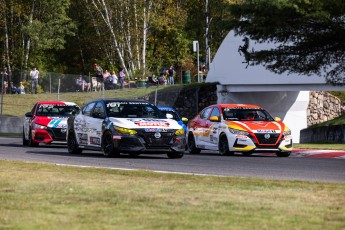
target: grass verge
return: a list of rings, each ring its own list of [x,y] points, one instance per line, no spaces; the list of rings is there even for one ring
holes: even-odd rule
[[[39,163],[26,163],[14,161],[0,161],[0,229],[159,229],[345,229],[345,183],[328,183],[293,181],[286,181],[230,177],[193,176],[187,175],[165,174],[143,171],[122,171],[106,169],[66,167]]]
[[[310,143],[308,144],[294,144],[293,146],[296,150],[297,148],[301,149],[314,149],[331,150],[345,150],[345,144],[327,143]]]

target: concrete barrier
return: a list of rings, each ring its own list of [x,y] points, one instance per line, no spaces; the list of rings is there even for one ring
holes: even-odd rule
[[[345,125],[335,125],[333,126],[326,126],[311,128],[307,128],[300,131],[300,143],[313,143],[317,142],[338,143],[345,143]]]
[[[23,127],[24,117],[5,116],[0,116],[0,133],[22,133]]]

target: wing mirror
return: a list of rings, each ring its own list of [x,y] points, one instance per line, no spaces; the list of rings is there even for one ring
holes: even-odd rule
[[[31,112],[27,112],[26,114],[25,112],[25,117],[33,117],[32,113]]]
[[[212,116],[212,118],[211,116],[209,120],[215,122],[219,122],[220,120],[218,116]]]
[[[187,123],[188,122],[188,118],[184,117],[181,118],[181,119],[183,123]]]
[[[281,120],[281,118],[279,117],[274,117],[274,120],[278,122],[282,121]]]

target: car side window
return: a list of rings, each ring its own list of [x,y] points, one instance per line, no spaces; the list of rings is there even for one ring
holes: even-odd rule
[[[207,119],[212,109],[213,108],[207,108],[203,111],[202,112],[200,116],[201,119]]]
[[[94,102],[92,103],[91,103],[85,106],[82,111],[82,114],[86,116],[91,116],[91,113],[93,108],[95,104],[95,102]]]
[[[220,118],[220,113],[219,109],[215,107],[216,108],[213,108],[212,112],[210,116],[210,117],[214,116],[218,116],[216,117]]]
[[[95,107],[93,111],[93,114],[97,114],[97,116],[98,118],[105,117],[105,110],[103,104],[104,103],[98,102]]]

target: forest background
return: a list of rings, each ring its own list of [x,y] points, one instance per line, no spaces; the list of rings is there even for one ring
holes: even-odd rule
[[[2,32],[0,36],[2,66],[6,67],[14,81],[23,81],[28,80],[28,73],[35,66],[39,69],[41,74],[48,72],[67,74],[87,75],[91,71],[93,75],[93,64],[97,63],[104,69],[117,71],[123,66],[130,77],[144,77],[150,72],[158,73],[162,67],[169,67],[172,63],[177,71],[181,68],[196,71],[196,54],[193,50],[193,41],[198,39],[200,47],[200,60],[206,61],[206,33],[210,41],[209,45],[211,52],[215,52],[230,28],[226,22],[230,16],[230,12],[226,10],[229,4],[227,0],[214,0],[208,6],[209,14],[212,14],[212,22],[206,22],[206,0],[55,0],[1,0],[0,5],[0,23]],[[207,32],[206,23],[213,25]]]
[[[283,44],[276,50],[252,55],[253,63],[266,65],[267,68],[278,73],[287,72],[297,72],[305,74],[317,74],[326,69],[326,78],[333,83],[344,83],[345,58],[345,3],[341,0],[328,1],[324,0],[158,0],[0,0],[0,24],[1,64],[8,69],[10,81],[18,82],[29,80],[28,72],[35,66],[39,69],[41,78],[47,78],[48,73],[54,73],[53,77],[63,75],[87,75],[93,72],[93,64],[97,63],[105,69],[118,71],[122,66],[131,79],[144,78],[151,72],[158,74],[160,70],[173,64],[177,73],[187,70],[196,73],[197,54],[193,49],[193,41],[199,41],[199,60],[207,66],[230,29],[236,29],[238,33],[259,41],[279,42]]]

